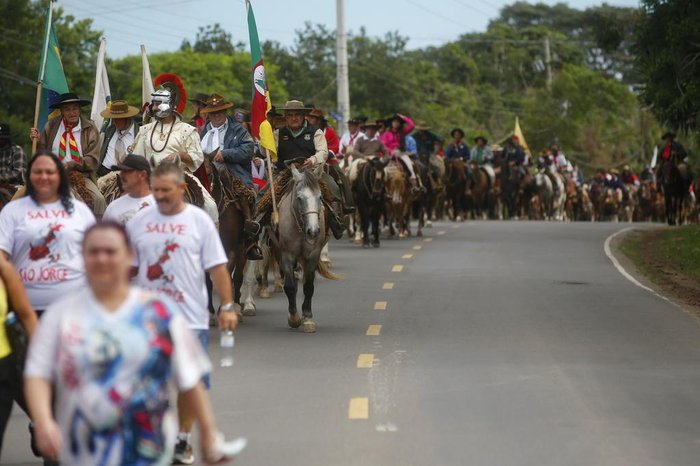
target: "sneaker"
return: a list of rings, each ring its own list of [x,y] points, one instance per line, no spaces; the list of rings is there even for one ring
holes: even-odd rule
[[[189,465],[194,464],[194,460],[195,462],[192,446],[185,440],[178,440],[178,441],[175,447],[175,451],[171,465]]]

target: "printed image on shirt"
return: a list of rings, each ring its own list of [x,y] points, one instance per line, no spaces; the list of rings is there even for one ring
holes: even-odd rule
[[[69,420],[69,440],[73,457],[92,457],[96,464],[151,464],[165,453],[165,435],[162,428],[163,418],[168,408],[167,382],[170,378],[173,343],[169,328],[171,316],[160,301],[144,302],[145,312],[135,312],[118,335],[103,323],[74,329],[77,350],[83,347],[78,342],[82,341],[86,351],[68,351],[63,354],[61,381],[66,386],[78,390],[80,402]],[[80,359],[71,363],[70,359]]]
[[[166,241],[165,246],[155,262],[148,262],[147,277],[150,281],[162,280],[167,283],[172,283],[174,279],[172,273],[167,273],[166,270],[170,270],[172,263],[170,260],[172,255],[178,250],[179,245],[172,239]]]
[[[63,225],[59,223],[48,224],[48,226],[42,230],[38,238],[31,242],[29,257],[31,261],[37,261],[48,257],[52,263],[60,260],[60,253],[57,246],[58,243],[57,236],[63,227]]]

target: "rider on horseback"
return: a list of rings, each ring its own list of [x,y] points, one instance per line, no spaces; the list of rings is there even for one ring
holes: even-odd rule
[[[96,171],[99,166],[99,130],[91,120],[81,117],[80,108],[90,104],[90,101],[81,99],[74,93],[65,93],[60,96],[57,102],[51,105],[50,109],[59,109],[61,115],[48,120],[40,135],[38,128],[31,128],[30,137],[38,141],[37,149],[49,149],[62,160],[69,174],[74,172],[82,175],[84,182],[85,195],[92,199],[84,199],[88,204],[92,204],[94,215],[101,216],[107,206],[104,197],[96,184]],[[81,186],[76,186],[79,191]]]
[[[663,174],[662,167],[665,162],[669,162],[673,163],[677,166],[683,164],[687,155],[686,151],[682,145],[675,141],[676,134],[670,131],[663,134],[661,139],[665,141],[665,145],[661,152],[661,156],[658,161],[654,169],[656,173],[656,177],[660,185],[663,184]]]
[[[206,101],[206,106],[200,109],[200,113],[208,116],[208,122],[202,129],[200,133],[203,153],[213,156],[213,162],[218,167],[225,167],[235,178],[243,183],[240,189],[253,190],[251,163],[255,146],[253,138],[244,127],[231,116],[227,116],[227,109],[232,108],[234,103],[224,101],[223,97],[217,94],[212,94]],[[243,229],[246,239],[246,255],[249,260],[261,260],[263,256],[257,244],[261,228],[259,223],[253,220],[254,204],[250,204],[243,199],[255,199],[255,195],[251,192],[249,196],[241,195],[236,203],[244,219]],[[233,189],[233,185],[227,188]]]
[[[414,192],[420,189],[411,158],[407,153],[406,136],[412,131],[415,126],[413,120],[406,116],[397,113],[386,121],[387,129],[380,137],[390,154],[399,161],[409,173],[409,181]]]
[[[328,157],[327,143],[322,130],[309,124],[305,117],[310,109],[304,106],[303,102],[296,100],[289,100],[283,109],[286,121],[286,125],[275,132],[277,147],[277,170],[282,174],[289,171],[285,162],[301,158],[305,159],[302,168],[311,169],[320,164],[324,164]],[[324,173],[322,176],[322,180],[332,193],[332,197],[325,198],[324,202],[330,206],[327,208],[329,224],[334,236],[338,239],[342,237],[344,226],[340,217],[342,213],[340,190],[332,177]],[[271,206],[268,202],[263,204],[256,219],[262,223],[268,218]],[[259,192],[265,197],[269,189],[269,184]]]
[[[480,166],[489,163],[490,165],[493,161],[493,153],[491,147],[487,145],[488,141],[484,136],[478,136],[474,139],[475,145],[471,150],[469,160],[476,163]]]
[[[367,159],[378,157],[385,159],[389,158],[389,153],[377,134],[378,126],[376,122],[370,121],[362,126],[364,133],[364,137],[356,140],[351,152],[354,158],[350,169],[349,178],[351,184],[357,179],[359,169],[359,165]]]
[[[445,151],[445,157],[448,161],[459,158],[466,162],[470,157],[470,149],[463,141],[465,134],[463,130],[459,128],[453,128],[450,134],[454,141],[448,145]]]
[[[12,143],[10,127],[7,123],[0,123],[0,186],[7,187],[20,185],[24,185],[27,162],[27,158],[25,153],[21,146]]]

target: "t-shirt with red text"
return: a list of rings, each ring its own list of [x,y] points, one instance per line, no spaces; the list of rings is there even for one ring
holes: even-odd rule
[[[46,204],[38,204],[28,196],[9,203],[0,213],[0,249],[9,254],[12,262],[20,274],[31,303],[35,309],[43,310],[54,301],[85,286],[84,266],[81,251],[81,246],[84,233],[95,221],[93,213],[83,202],[73,199],[73,211],[69,215],[60,201]]]
[[[156,207],[150,207],[141,211],[126,225],[136,254],[136,264],[138,268],[137,283],[142,287],[162,293],[178,304],[191,329],[209,329],[209,317],[207,308],[208,298],[205,282],[205,270],[228,262],[227,257],[215,226],[207,214],[200,208],[187,204],[183,211],[175,215],[162,215]]]
[[[154,196],[151,193],[144,197],[136,198],[127,194],[110,203],[107,207],[103,215],[103,220],[113,220],[124,225],[126,224],[140,211],[156,204]]]

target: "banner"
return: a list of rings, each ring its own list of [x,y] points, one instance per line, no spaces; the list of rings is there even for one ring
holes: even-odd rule
[[[108,76],[105,64],[106,40],[103,36],[101,39],[97,60],[95,86],[93,96],[91,111],[91,118],[99,130],[104,131],[106,123],[101,115],[102,112],[110,107],[111,103],[111,94]]]
[[[521,129],[519,122],[519,118],[517,115],[515,118],[515,125],[513,135],[518,137],[520,145],[522,146],[525,152],[528,156],[532,157],[532,154],[526,141]]]
[[[273,161],[277,160],[273,129],[267,119],[267,112],[272,108],[271,99],[267,88],[265,71],[256,24],[252,7],[250,0],[246,0],[247,16],[251,54],[253,81],[251,112],[251,128],[254,137],[260,140],[261,146],[270,152],[270,156]]]
[[[150,66],[146,52],[145,46],[141,44],[142,66],[143,71],[142,78],[142,111],[145,112],[148,106],[151,102],[151,96],[154,92],[154,87],[151,73]],[[144,123],[146,123],[145,118],[144,119]]]
[[[59,95],[69,92],[67,83],[61,60],[57,36],[52,20],[52,2],[50,2],[47,12],[47,17],[46,21],[47,27],[43,47],[37,82],[42,85],[40,100],[40,108],[37,128],[41,131],[50,117],[58,114],[52,115],[51,104],[56,101]]]

